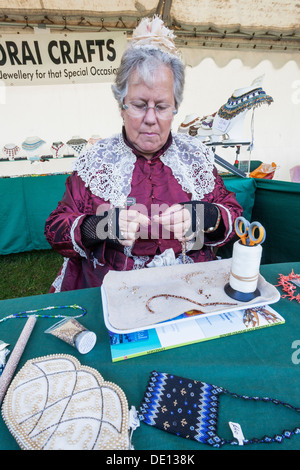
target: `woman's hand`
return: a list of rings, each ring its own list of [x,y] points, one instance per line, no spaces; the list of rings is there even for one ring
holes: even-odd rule
[[[190,211],[181,204],[175,204],[166,209],[161,215],[155,215],[153,218],[154,221],[160,223],[164,229],[170,231],[174,233],[174,237],[180,241],[186,240],[190,238],[193,238],[194,234],[193,234],[186,239],[185,235],[191,227],[192,220]]]
[[[131,209],[126,210],[124,209],[119,212],[119,229],[120,235],[119,242],[124,246],[132,246],[137,238],[139,237],[140,226],[147,227],[150,222],[148,217],[137,210]]]

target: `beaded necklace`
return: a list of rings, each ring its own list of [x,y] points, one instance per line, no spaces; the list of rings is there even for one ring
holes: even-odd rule
[[[282,443],[286,439],[290,439],[294,435],[300,435],[300,427],[297,427],[292,430],[288,430],[286,429],[281,432],[271,436],[266,435],[260,438],[244,439],[244,445],[253,444],[261,444]],[[300,413],[300,408],[287,403],[280,400],[267,397],[253,397],[245,395],[241,395],[234,393],[230,392],[223,388],[222,392],[231,396],[234,398],[237,398],[245,400],[250,400],[257,401],[268,402],[272,403],[276,405],[281,405],[285,407]],[[237,443],[236,439],[231,440],[225,440],[219,444],[227,444],[236,445]]]
[[[158,298],[164,297],[168,300],[170,298],[175,298],[187,301],[199,306],[205,307],[206,306],[227,305],[237,305],[236,303],[222,302],[220,302],[200,303],[188,298],[180,295],[166,294],[157,294],[148,299],[146,306],[147,310],[151,313],[155,312],[150,308],[150,304],[153,299]],[[204,313],[203,311],[199,311],[200,313]]]
[[[0,323],[1,323],[10,319],[21,318],[27,318],[33,316],[37,318],[65,318],[70,315],[56,314],[42,314],[38,312],[49,311],[59,309],[68,309],[68,308],[76,310],[78,309],[81,310],[81,313],[71,317],[74,318],[78,318],[83,316],[87,313],[87,309],[75,304],[73,305],[51,306],[37,309],[33,310],[22,311],[15,314],[12,314],[0,319]]]

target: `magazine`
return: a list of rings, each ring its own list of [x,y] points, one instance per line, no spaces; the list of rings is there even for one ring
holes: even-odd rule
[[[230,335],[242,333],[277,325],[284,324],[285,320],[281,315],[268,305],[229,312],[225,312],[213,315],[203,317],[199,315],[197,311],[185,312],[189,319],[186,321],[182,321],[182,315],[179,321],[172,322],[166,321],[155,327],[147,330],[138,331],[130,333],[120,334],[109,331],[109,336],[112,360],[114,362],[128,359],[173,348],[190,345],[191,344],[215,339]],[[189,318],[194,315],[194,319]]]

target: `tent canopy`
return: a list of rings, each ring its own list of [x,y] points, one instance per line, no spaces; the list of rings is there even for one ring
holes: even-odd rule
[[[209,46],[228,47],[268,48],[300,50],[300,5],[299,0],[280,1],[272,0],[245,0],[241,2],[237,0],[82,0],[20,0],[0,0],[0,32],[12,32],[18,28],[26,32],[30,32],[34,26],[56,30],[76,31],[81,29],[97,31],[114,30],[126,31],[129,36],[142,17],[159,14],[170,28],[174,30],[177,38],[177,45],[181,47]]]

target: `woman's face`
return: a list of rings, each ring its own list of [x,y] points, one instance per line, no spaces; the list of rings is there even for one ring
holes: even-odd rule
[[[162,66],[159,70],[154,73],[153,81],[153,85],[147,84],[141,79],[136,71],[131,74],[128,86],[128,91],[123,104],[136,103],[145,103],[148,107],[147,111],[142,117],[134,117],[126,110],[122,110],[121,114],[123,118],[127,137],[131,143],[145,158],[149,159],[166,143],[171,127],[173,115],[167,119],[162,119],[156,116],[155,110],[151,108],[160,104],[166,104],[171,105],[172,109],[175,109],[175,102],[173,92],[173,86],[174,80],[172,71],[166,66]]]

